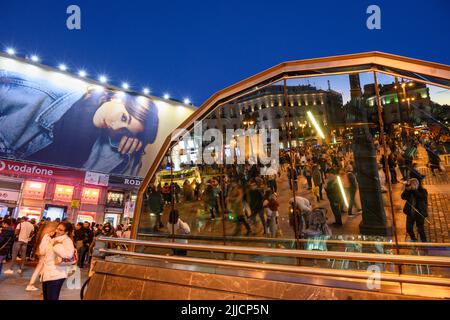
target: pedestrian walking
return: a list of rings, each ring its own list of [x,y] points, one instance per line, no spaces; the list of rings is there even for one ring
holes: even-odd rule
[[[9,269],[4,272],[5,274],[10,275],[14,273],[14,265],[19,254],[20,253],[21,258],[19,271],[16,271],[20,274],[22,273],[26,259],[26,254],[28,242],[31,240],[34,230],[34,226],[28,221],[28,217],[24,216],[21,221],[17,226],[15,232],[16,237],[15,241],[13,245],[12,254],[12,258],[10,264]]]
[[[422,184],[416,179],[412,177],[407,183],[403,192],[401,196],[403,200],[407,200],[406,201],[403,211],[407,216],[406,227],[407,232],[410,237],[412,241],[418,241],[414,231],[414,226],[416,226],[421,240],[423,242],[427,242],[427,237],[425,232],[424,223],[428,215],[428,194],[427,190],[423,188]]]
[[[14,230],[12,226],[12,222],[11,219],[7,218],[2,221],[1,225],[0,236],[0,275],[2,270],[3,264],[3,262],[8,254],[14,242]]]
[[[337,180],[336,173],[332,168],[327,171],[327,183],[325,189],[330,205],[332,211],[335,218],[335,222],[333,224],[337,226],[342,226],[341,210],[340,206],[341,202],[341,199],[339,187]]]

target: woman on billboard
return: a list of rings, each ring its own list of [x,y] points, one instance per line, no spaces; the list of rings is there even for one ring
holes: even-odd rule
[[[41,78],[33,79],[23,74],[0,70],[0,156],[15,159],[46,163],[95,171],[133,176],[137,175],[141,165],[141,159],[146,145],[153,143],[158,132],[158,111],[156,105],[148,98],[108,90],[102,87],[89,87],[86,91],[72,90],[52,84]]]

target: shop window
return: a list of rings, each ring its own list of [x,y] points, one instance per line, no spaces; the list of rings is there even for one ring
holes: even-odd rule
[[[54,198],[53,198],[55,201],[70,202],[72,199],[74,191],[74,186],[62,185],[57,184],[55,188]]]
[[[26,216],[30,219],[35,219],[38,221],[39,221],[41,217],[42,209],[37,207],[20,207],[18,215],[18,218],[22,218],[22,217]]]
[[[81,198],[81,202],[85,204],[94,204],[94,205],[98,204],[100,193],[100,189],[94,188],[83,188],[82,196]]]
[[[42,182],[32,181],[26,181],[25,184],[23,191],[23,198],[30,199],[38,200],[42,200],[44,198],[46,186],[46,183]]]
[[[105,204],[109,207],[122,208],[124,207],[124,193],[118,192],[108,192],[107,199],[107,204]]]

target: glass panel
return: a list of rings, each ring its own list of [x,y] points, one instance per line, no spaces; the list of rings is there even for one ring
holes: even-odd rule
[[[381,74],[377,76],[378,88],[372,71],[348,74],[293,78],[253,88],[213,110],[193,129],[176,141],[164,159],[151,185],[160,187],[166,198],[161,217],[162,224],[160,230],[154,230],[156,218],[144,204],[140,227],[140,238],[193,244],[199,243],[278,248],[295,248],[307,250],[419,255],[448,255],[444,243],[448,242],[449,182],[445,169],[449,165],[448,90]],[[434,243],[429,246],[408,243],[407,217],[403,212],[406,200],[401,198],[407,179],[418,176],[428,191],[428,218],[424,220],[426,240]],[[203,257],[345,269],[366,270],[370,262],[326,259],[319,260],[255,255],[207,253],[177,251],[172,253]],[[429,266],[395,266],[391,264],[380,264],[381,271],[421,274],[448,275],[448,270]],[[175,210],[183,223],[177,227],[169,223],[170,213]],[[253,128],[258,134],[265,128],[271,138],[251,134]],[[277,156],[272,162],[269,155]]]
[[[366,90],[374,86],[373,73],[357,73],[353,74],[287,79],[287,91],[289,111],[286,115],[289,132],[279,140],[284,150],[292,159],[297,179],[297,186],[295,192],[295,202],[291,193],[280,194],[284,207],[282,213],[290,210],[289,203],[295,203],[293,207],[301,223],[299,237],[300,248],[308,250],[356,252],[373,253],[393,253],[393,228],[389,217],[390,209],[389,196],[382,194],[377,161],[377,153],[380,128],[376,100],[368,98]],[[367,268],[364,263],[352,263],[332,260],[312,261],[301,259],[300,264],[336,268]],[[384,266],[386,272],[395,270],[394,266]],[[289,175],[280,179],[288,186]],[[290,226],[284,233],[294,232]]]
[[[378,73],[381,96],[383,107],[383,117],[388,138],[388,147],[393,159],[390,164],[390,171],[396,171],[398,180],[402,182],[392,186],[398,237],[401,245],[401,254],[416,255],[436,255],[449,256],[448,250],[450,223],[450,199],[449,178],[447,172],[450,165],[450,140],[448,124],[450,112],[450,90],[404,78]],[[423,275],[446,276],[450,274],[449,269],[415,265],[403,268],[403,272]]]

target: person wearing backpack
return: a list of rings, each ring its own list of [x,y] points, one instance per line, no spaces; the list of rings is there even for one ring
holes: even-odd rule
[[[406,225],[406,229],[412,241],[417,241],[417,239],[414,230],[414,224],[417,227],[420,238],[422,242],[427,242],[427,238],[425,233],[424,224],[425,220],[428,216],[428,194],[427,190],[423,188],[422,184],[417,179],[413,178],[408,181],[402,194],[401,198],[406,201],[403,211],[407,216]]]
[[[3,262],[8,254],[10,249],[13,244],[14,240],[14,230],[11,225],[11,223],[12,223],[10,219],[4,219],[2,222],[1,226],[0,239],[0,275],[2,270]]]
[[[28,221],[28,217],[22,217],[22,222],[19,223],[16,228],[15,231],[16,238],[13,245],[12,255],[12,259],[10,264],[9,269],[4,272],[5,274],[12,275],[14,272],[13,267],[19,253],[20,252],[21,259],[20,264],[20,268],[17,273],[21,274],[22,273],[26,259],[26,254],[28,243],[31,239],[35,229],[33,225]]]
[[[71,238],[73,227],[71,223],[66,222],[64,223],[59,223],[55,231],[51,233],[49,237],[43,237],[48,241],[42,241],[39,247],[39,251],[44,260],[41,275],[41,280],[43,283],[43,292],[44,300],[59,300],[60,292],[63,284],[68,277],[67,265],[72,265],[77,263],[75,247]]]

